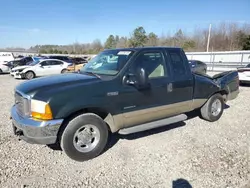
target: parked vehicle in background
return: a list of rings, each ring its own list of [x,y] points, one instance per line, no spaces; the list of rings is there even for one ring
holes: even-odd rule
[[[64,61],[70,63],[72,65],[73,62],[72,61],[68,56],[61,56],[57,55],[59,56],[55,55],[51,55],[53,56],[48,56],[48,59],[56,59]]]
[[[30,143],[43,144],[52,144],[59,143],[64,152],[72,159],[79,161],[89,160],[99,155],[107,146],[109,134],[117,132],[121,134],[127,134],[142,131],[186,120],[186,113],[195,110],[199,111],[202,118],[211,122],[217,121],[222,116],[225,102],[236,98],[239,92],[238,71],[230,71],[218,74],[213,77],[206,75],[192,73],[186,56],[182,48],[162,47],[148,47],[146,48],[130,48],[105,50],[92,59],[77,73],[70,73],[63,75],[52,76],[25,82],[17,86],[15,90],[15,104],[11,110],[14,134]]]
[[[200,73],[205,74],[207,73],[207,66],[204,62],[197,60],[189,60],[189,64],[192,71],[196,73]]]
[[[39,77],[51,75],[56,74],[65,73],[69,64],[68,62],[63,61],[55,59],[39,59],[41,60],[34,61],[28,65],[23,66],[19,66],[12,69],[11,70],[10,74],[16,78],[18,78],[23,79],[21,78],[30,79],[28,80],[35,78],[35,77]]]
[[[239,79],[240,83],[243,83],[250,84],[250,64],[249,64],[244,67],[238,67],[237,70],[239,75]]]
[[[7,62],[14,60],[14,57],[13,53],[7,52],[0,52],[0,73],[8,73],[10,70],[9,63]]]
[[[9,65],[11,69],[18,66],[22,66],[27,65],[33,62],[34,61],[36,61],[42,58],[37,57],[34,57],[26,56],[28,57],[18,58],[17,58],[11,61],[9,61]]]
[[[84,65],[88,63],[88,61],[86,59],[78,57],[74,57],[70,59],[72,59],[73,64],[68,67],[67,70],[70,72],[80,71],[80,70]]]
[[[77,57],[72,57],[69,59],[71,59],[73,64],[86,64],[88,62],[85,58]]]

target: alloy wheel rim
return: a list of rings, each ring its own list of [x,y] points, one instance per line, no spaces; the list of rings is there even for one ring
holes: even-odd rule
[[[212,104],[211,112],[213,116],[218,116],[220,113],[222,109],[222,104],[220,100],[218,99],[216,99]]]
[[[80,127],[75,133],[73,138],[73,142],[74,146],[79,152],[86,153],[92,151],[98,144],[100,140],[100,132],[98,128],[94,125],[88,124]]]

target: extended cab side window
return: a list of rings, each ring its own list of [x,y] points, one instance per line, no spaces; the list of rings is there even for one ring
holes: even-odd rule
[[[165,62],[162,52],[155,51],[153,52],[143,52],[139,55],[134,63],[134,66],[137,67],[143,67],[149,76],[150,79],[155,78],[164,77],[162,76],[167,76],[167,74]]]
[[[181,55],[181,52],[178,50],[170,50],[168,51],[171,61],[171,65],[173,73],[174,76],[177,77],[181,76],[186,74],[186,70],[185,63]]]

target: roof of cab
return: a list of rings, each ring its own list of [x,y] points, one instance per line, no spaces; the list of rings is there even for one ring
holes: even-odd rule
[[[142,47],[128,48],[122,48],[110,49],[106,49],[103,51],[114,50],[121,50],[121,51],[125,50],[138,51],[143,50],[147,49],[145,50],[158,49],[182,49],[179,47],[175,47],[161,46],[154,46],[150,47],[151,46],[147,47]]]

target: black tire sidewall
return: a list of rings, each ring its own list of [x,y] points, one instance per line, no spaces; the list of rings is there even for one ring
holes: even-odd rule
[[[64,69],[60,72],[63,74],[67,72],[67,69]]]
[[[79,161],[83,161],[91,159],[99,155],[104,149],[107,144],[108,138],[108,129],[106,123],[98,116],[94,114],[85,114],[78,116],[68,123],[61,137],[61,146],[67,156],[74,160]],[[80,127],[84,125],[85,124],[90,124],[94,125],[99,129],[100,133],[100,140],[96,147],[92,150],[89,152],[85,153],[78,151],[75,147],[73,143],[74,134]]]
[[[217,94],[213,96],[209,99],[208,108],[208,114],[210,121],[217,121],[222,116],[224,109],[224,102],[223,97],[219,94]],[[221,110],[219,114],[216,116],[215,117],[212,113],[212,105],[215,100],[216,100],[219,99],[221,103],[222,107],[221,105]]]

